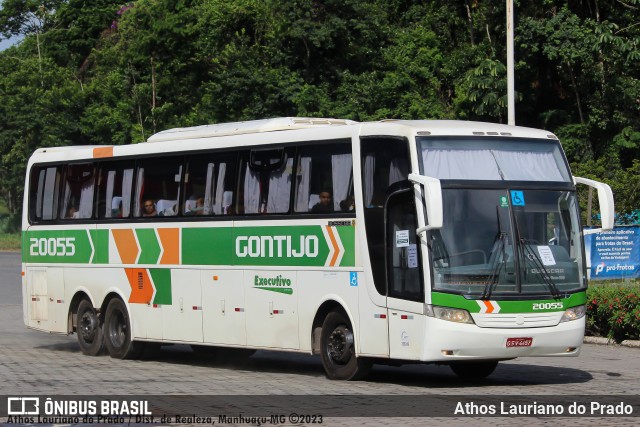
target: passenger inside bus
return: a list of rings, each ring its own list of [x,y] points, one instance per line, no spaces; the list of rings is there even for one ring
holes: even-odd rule
[[[351,212],[355,211],[355,200],[352,194],[346,198],[346,199],[341,201],[340,204],[340,209],[344,212]]]
[[[320,194],[319,202],[312,207],[311,212],[316,213],[328,213],[334,211],[333,206],[332,194],[328,191],[321,191]]]
[[[157,213],[154,201],[150,199],[146,199],[148,200],[145,200],[143,206],[144,206],[143,217],[148,217],[157,216]]]
[[[185,202],[185,214],[190,216],[195,215],[205,215],[204,206],[204,197],[196,197],[191,199],[190,199]]]
[[[66,217],[68,219],[75,219],[79,218],[79,213],[77,207],[72,205],[73,206],[70,206],[67,212]]]

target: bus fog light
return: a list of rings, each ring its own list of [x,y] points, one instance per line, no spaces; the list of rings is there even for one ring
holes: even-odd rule
[[[455,353],[451,350],[441,350],[441,353],[445,356],[451,356]]]
[[[586,306],[584,305],[580,305],[582,306],[578,306],[567,309],[563,315],[561,322],[564,322],[576,320],[581,318],[585,316],[586,310]]]
[[[440,319],[458,323],[474,323],[468,311],[463,309],[449,308],[443,307],[433,306],[434,317]]]

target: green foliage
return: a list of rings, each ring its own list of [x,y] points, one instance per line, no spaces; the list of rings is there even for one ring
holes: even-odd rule
[[[55,18],[53,13],[65,2],[62,0],[3,0],[0,12],[0,34],[8,38],[12,36],[31,34],[40,32],[51,26]]]
[[[640,339],[640,285],[636,284],[631,286],[617,285],[602,285],[590,287],[587,292],[587,334],[597,336],[606,337],[618,343],[627,339],[635,340]]]
[[[0,192],[12,214],[19,216],[26,160],[36,147],[76,144],[128,144],[143,141],[155,132],[172,127],[282,116],[328,116],[359,120],[440,118],[504,122],[506,117],[505,5],[501,2],[480,1],[408,0],[153,0],[121,1],[111,0],[4,0],[0,15],[0,35],[24,35],[24,41],[0,54]],[[614,189],[617,206],[622,210],[637,209],[640,144],[640,29],[637,23],[637,0],[615,2],[595,8],[592,3],[546,0],[542,3],[522,2],[516,5],[515,50],[518,124],[549,129],[560,136],[575,173],[607,181]]]
[[[603,157],[596,160],[590,160],[571,164],[572,173],[576,176],[599,180],[608,184],[611,188],[614,195],[615,206],[617,214],[629,214],[640,207],[640,159],[634,159],[630,167],[624,168],[620,166],[615,154],[607,158]],[[578,186],[579,195],[582,207],[583,220],[583,224],[586,224],[586,202],[588,199],[586,193],[588,190],[583,186]],[[593,200],[597,200],[596,196]]]

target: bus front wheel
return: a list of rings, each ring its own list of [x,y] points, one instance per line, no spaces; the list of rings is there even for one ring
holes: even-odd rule
[[[485,378],[494,372],[498,364],[498,361],[480,361],[476,362],[467,362],[451,363],[450,366],[452,370],[459,378],[469,380],[477,380]]]
[[[91,356],[95,356],[101,353],[103,348],[103,328],[101,324],[100,319],[96,311],[90,301],[86,299],[82,299],[78,306],[76,332],[80,348],[83,354]]]
[[[104,326],[105,342],[109,353],[112,358],[123,359],[133,359],[137,358],[141,355],[143,348],[143,343],[136,342],[132,341],[130,326],[130,320],[126,306],[122,300],[118,298],[114,298],[109,303],[106,310]]]
[[[367,375],[371,368],[371,360],[356,357],[355,352],[355,341],[352,327],[346,316],[342,312],[334,311],[327,315],[323,323],[321,335],[321,358],[323,366],[328,378],[334,380],[353,380],[360,379]]]

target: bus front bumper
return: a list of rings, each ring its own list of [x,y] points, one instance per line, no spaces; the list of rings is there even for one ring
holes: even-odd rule
[[[550,327],[528,328],[481,328],[474,324],[461,324],[428,317],[427,322],[424,356],[424,361],[454,361],[478,359],[509,359],[528,356],[577,356],[583,343],[585,326],[585,318],[563,323]],[[526,345],[530,341],[530,345]]]

